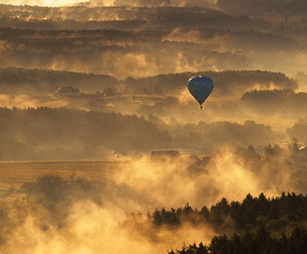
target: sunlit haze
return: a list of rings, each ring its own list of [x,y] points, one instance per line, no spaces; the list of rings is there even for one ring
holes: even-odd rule
[[[85,3],[88,1],[67,0],[0,0],[0,3],[4,4],[21,5],[41,6],[54,6],[52,7],[61,6],[74,5],[80,3],[80,2]]]
[[[307,2],[303,0],[254,0],[250,1],[234,0],[104,0],[77,1],[73,0],[0,0],[0,253],[7,254],[162,254],[277,253],[307,253],[307,188]]]
[[[78,5],[82,6],[84,5],[93,7],[94,6],[100,6],[100,7],[104,6],[108,7],[109,6],[163,6],[205,6],[206,4],[210,4],[213,6],[216,2],[216,0],[198,1],[200,0],[184,0],[178,1],[174,0],[168,1],[163,0],[153,1],[155,0],[148,1],[138,0],[134,1],[118,0],[87,0],[83,1],[73,0],[0,0],[0,4],[24,5],[37,6],[47,6],[51,7],[70,6],[78,6]]]

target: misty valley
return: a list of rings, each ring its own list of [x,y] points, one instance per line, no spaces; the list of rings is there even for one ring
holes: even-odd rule
[[[0,254],[99,254],[134,253],[147,254],[240,254],[273,253],[288,254],[307,253],[307,6],[305,0],[246,1],[230,0],[204,1],[144,0],[74,1],[0,0]],[[213,90],[201,107],[186,87],[191,77],[209,77],[213,82]]]

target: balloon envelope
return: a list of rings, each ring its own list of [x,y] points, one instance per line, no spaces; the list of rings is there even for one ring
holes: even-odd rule
[[[197,76],[199,77],[194,77],[188,80],[188,89],[189,91],[192,95],[198,102],[201,106],[204,101],[205,101],[212,91],[213,87],[213,82],[211,78],[204,76]]]

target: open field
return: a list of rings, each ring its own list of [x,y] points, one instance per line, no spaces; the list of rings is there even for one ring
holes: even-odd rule
[[[0,189],[16,188],[20,187],[23,183],[28,182],[32,182],[41,176],[49,174],[60,176],[64,179],[68,179],[71,177],[80,177],[85,178],[91,181],[99,181],[104,180],[109,178],[112,173],[119,169],[122,164],[127,163],[126,161],[113,161],[108,161],[34,161],[12,162],[0,162]]]

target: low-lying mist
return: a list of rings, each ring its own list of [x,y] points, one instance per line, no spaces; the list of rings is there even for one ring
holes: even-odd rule
[[[210,31],[202,32],[201,36],[205,36],[200,43],[188,42],[198,37],[189,31],[181,34],[182,39],[171,40],[173,31],[170,31],[170,35],[155,39],[156,34],[151,35],[150,38],[144,38],[142,32],[128,34],[123,32],[109,30],[109,31],[102,30],[97,32],[81,31],[75,34],[58,32],[47,33],[30,31],[14,39],[10,34],[20,34],[21,30],[11,30],[11,32],[4,31],[0,49],[1,53],[1,68],[13,66],[24,68],[38,68],[65,71],[93,73],[110,75],[119,79],[124,79],[128,77],[143,77],[178,72],[210,70],[220,71],[225,70],[262,70],[279,71],[293,76],[299,71],[305,71],[302,66],[306,66],[306,56],[305,52],[306,46],[301,45],[293,40],[274,35],[268,35],[264,33],[256,34],[245,32],[238,32]],[[254,37],[263,39],[256,43]],[[291,65],[287,64],[292,61]]]
[[[225,219],[221,225],[191,217],[177,226],[159,225],[157,209],[163,213],[163,208],[167,209],[184,207],[183,214],[196,208],[203,212],[206,207],[214,206],[217,201],[226,198],[229,202],[236,201],[241,202],[248,193],[256,197],[261,193],[269,197],[275,197],[284,192],[306,192],[305,178],[306,156],[306,149],[300,150],[296,143],[285,149],[268,145],[262,152],[253,148],[225,147],[210,157],[186,156],[169,152],[159,152],[121,164],[106,180],[98,182],[72,176],[67,179],[59,176],[47,175],[39,177],[36,181],[23,184],[20,189],[1,191],[1,249],[3,253],[51,253],[59,254],[64,253],[135,253],[136,248],[140,253],[166,253],[167,250],[180,248],[183,243],[203,242],[207,244],[216,233],[233,233],[231,218]]]
[[[213,9],[186,7],[124,7],[82,6],[54,8],[40,7],[3,5],[0,17],[2,19],[0,47],[1,55],[1,67],[41,68],[62,71],[84,72],[109,75],[122,79],[129,77],[143,77],[178,72],[210,70],[261,70],[280,71],[289,75],[293,76],[300,71],[304,72],[306,64],[306,48],[305,23],[298,20],[290,22],[276,22],[268,17],[257,18],[239,15],[238,16]]]

